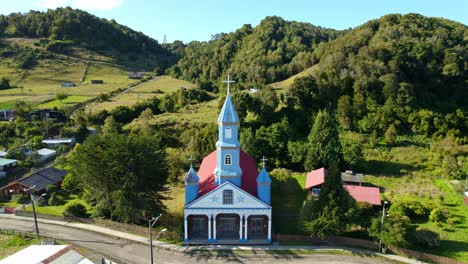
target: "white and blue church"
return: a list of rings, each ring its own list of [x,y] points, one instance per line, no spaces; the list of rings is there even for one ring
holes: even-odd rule
[[[265,168],[264,161],[262,169],[259,173],[255,160],[247,154],[241,150],[239,139],[239,119],[229,93],[229,85],[230,81],[228,76],[228,92],[218,120],[219,130],[219,138],[216,144],[216,150],[204,158],[197,173],[191,165],[185,179],[184,235],[184,243],[189,244],[267,244],[271,243],[272,224],[271,189],[271,179]]]

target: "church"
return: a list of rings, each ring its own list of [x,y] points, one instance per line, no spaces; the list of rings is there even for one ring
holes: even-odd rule
[[[255,160],[246,153],[241,150],[239,139],[239,119],[229,93],[229,85],[232,81],[227,78],[228,89],[225,101],[218,119],[218,139],[215,150],[203,159],[198,174],[191,165],[185,179],[184,235],[184,243],[189,244],[271,244],[272,212],[270,192],[271,188],[271,179],[265,168],[264,159],[262,168],[259,173]]]

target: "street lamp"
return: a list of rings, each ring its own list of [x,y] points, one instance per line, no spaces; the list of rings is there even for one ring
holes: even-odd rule
[[[385,215],[385,206],[389,203],[386,201],[385,200],[382,208],[382,214],[380,230],[379,241],[379,252],[382,252],[382,237],[381,239],[382,235],[383,227]]]
[[[35,200],[33,192],[32,192],[36,186],[34,185],[31,187],[23,190],[26,192],[29,192],[32,205],[33,211],[34,220],[35,224],[35,230],[37,238],[39,239],[39,231],[37,219],[35,207]],[[44,196],[45,195],[46,195],[44,192],[39,198]]]
[[[148,222],[149,232],[150,248],[151,260],[151,264],[153,264],[153,252],[152,235],[152,228],[156,223],[162,215],[161,213],[158,217],[152,217]],[[163,229],[158,233],[157,237],[163,232],[167,229]]]

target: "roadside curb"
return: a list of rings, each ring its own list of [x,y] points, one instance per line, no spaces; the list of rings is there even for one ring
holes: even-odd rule
[[[187,254],[191,252],[206,251],[273,251],[304,251],[317,250],[317,252],[324,251],[335,250],[350,253],[381,257],[397,261],[414,264],[418,264],[427,263],[421,261],[397,255],[387,254],[383,254],[367,250],[344,247],[316,246],[246,246],[214,245],[192,246],[181,246],[167,243],[161,241],[153,240],[153,246],[170,251],[178,252]],[[149,245],[149,240],[143,237],[94,225],[61,221],[42,219],[38,219],[38,223],[42,223],[67,227],[89,231],[100,234],[119,238],[147,245]],[[4,214],[0,214],[0,218],[11,219],[19,221],[33,222],[33,218]],[[258,254],[244,254],[247,255],[264,255],[269,253],[263,252]],[[300,253],[296,255],[308,255]]]

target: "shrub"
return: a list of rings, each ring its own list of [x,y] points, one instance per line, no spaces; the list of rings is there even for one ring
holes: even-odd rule
[[[415,232],[413,237],[416,244],[426,247],[435,247],[439,245],[439,234],[435,232],[428,229],[420,229]]]
[[[11,88],[9,81],[10,80],[4,77],[1,77],[0,80],[0,90],[4,89],[8,89]]]
[[[443,208],[436,208],[432,210],[430,214],[429,219],[431,222],[440,223],[445,222],[447,218],[446,214]]]
[[[50,194],[54,193],[58,191],[58,186],[55,184],[50,184],[46,186],[46,190],[48,194]]]
[[[30,201],[30,197],[29,195],[21,194],[16,194],[18,195],[13,195],[11,200],[12,202],[21,203],[21,204]]]
[[[86,207],[81,203],[77,201],[69,201],[65,206],[63,213],[64,216],[68,216],[83,217],[85,218],[89,216],[88,215],[86,211]]]
[[[59,195],[56,193],[52,193],[48,201],[48,204],[52,206],[62,205],[64,202],[63,197]]]

